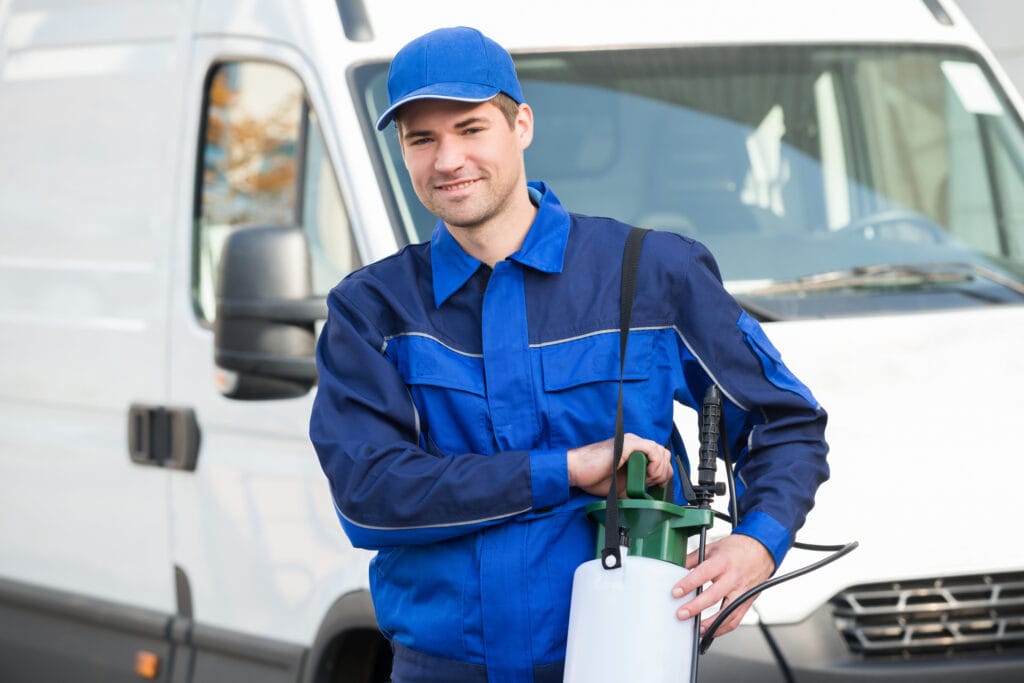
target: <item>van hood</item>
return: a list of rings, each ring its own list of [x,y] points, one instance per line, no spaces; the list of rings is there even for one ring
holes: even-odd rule
[[[756,602],[757,614],[767,623],[799,622],[845,587],[866,583],[1024,569],[1018,521],[1024,495],[1020,429],[1024,375],[1021,334],[1024,330],[1024,306],[1002,306],[986,309],[909,315],[788,322],[764,325],[789,367],[808,385],[829,414],[827,433],[831,478],[819,490],[816,503],[797,539],[809,543],[836,544],[857,540],[860,548],[823,569],[766,591]],[[824,554],[793,549],[779,571],[788,572],[823,558]]]

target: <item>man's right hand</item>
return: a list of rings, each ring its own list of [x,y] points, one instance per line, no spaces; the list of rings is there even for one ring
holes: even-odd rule
[[[603,441],[568,450],[567,459],[570,486],[575,486],[595,495],[606,496],[613,479],[612,471],[614,439]],[[635,451],[643,452],[648,458],[646,481],[648,486],[662,486],[673,478],[670,451],[658,443],[627,432],[624,436],[623,451],[616,483],[619,494],[625,493],[624,466],[630,454]]]

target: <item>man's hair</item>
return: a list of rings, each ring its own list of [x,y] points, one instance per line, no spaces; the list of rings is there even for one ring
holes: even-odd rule
[[[520,105],[514,99],[500,91],[490,102],[494,104],[503,114],[510,128],[514,129]]]
[[[502,92],[500,92],[488,101],[499,109],[508,123],[510,129],[514,129],[520,106],[514,99]],[[401,108],[395,112],[394,117],[397,126],[401,127]]]

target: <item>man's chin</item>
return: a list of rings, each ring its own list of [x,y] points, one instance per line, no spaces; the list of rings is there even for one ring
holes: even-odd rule
[[[450,227],[459,229],[470,230],[477,228],[484,224],[490,216],[477,213],[471,214],[460,212],[455,212],[448,211],[435,214]]]

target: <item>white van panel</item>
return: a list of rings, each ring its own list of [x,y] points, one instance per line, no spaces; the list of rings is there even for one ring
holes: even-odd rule
[[[184,15],[188,0],[146,0],[142,2],[134,0],[8,0],[8,14],[3,40],[6,49],[13,52],[26,48],[36,49],[56,46],[63,47],[102,43],[149,41],[159,38],[173,38]]]
[[[989,516],[1021,505],[1018,472],[1004,470],[1019,428],[1017,419],[1007,419],[1019,412],[1024,366],[1018,330],[1024,330],[1024,309],[1018,306],[954,312],[841,319],[769,325],[766,329],[794,372],[812,386],[819,401],[828,408],[831,480],[822,486],[816,506],[798,537],[812,543],[862,542],[857,551],[833,565],[766,592],[756,604],[762,617],[776,623],[797,622],[849,584],[851,577],[870,577],[880,581],[984,571],[994,572],[1020,569],[1021,551],[1014,520]],[[820,554],[794,550],[780,570],[786,572],[822,558]]]
[[[173,570],[168,541],[168,478],[164,470],[140,467],[129,462],[126,440],[126,415],[116,411],[98,411],[53,407],[33,402],[21,403],[0,400],[0,451],[4,460],[4,474],[0,479],[0,497],[5,511],[0,518],[0,577],[171,613],[175,604]]]
[[[0,365],[0,449],[6,462],[0,492],[7,513],[0,515],[0,572],[4,577],[167,612],[174,611],[175,597],[168,531],[169,480],[165,471],[131,464],[127,440],[129,402],[164,403],[167,391],[167,223],[174,210],[176,139],[166,133],[178,128],[180,71],[174,48],[178,3],[103,3],[104,13],[78,3],[12,2],[2,7],[4,52],[0,58],[0,128],[8,133],[0,137],[0,347],[5,362]]]
[[[533,5],[529,10],[518,4],[508,3],[499,6],[475,2],[448,2],[431,4],[428,12],[417,0],[396,0],[388,3],[366,2],[376,39],[396,50],[408,40],[432,28],[459,25],[476,26],[510,49],[577,46],[727,43],[796,43],[841,41],[864,42],[894,41],[900,44],[972,40],[973,32],[962,20],[949,27],[938,23],[921,0],[872,0],[861,2],[802,2],[798,0],[778,0],[771,2],[752,2],[741,0],[716,0],[712,2],[674,2],[651,0],[623,3],[617,0],[571,0]],[[531,11],[528,30],[524,30],[523,11]],[[950,8],[952,16],[958,17],[955,8]]]
[[[155,132],[177,127],[176,65],[172,41],[111,46],[52,46],[63,31],[46,32],[52,21],[38,11],[33,23],[12,14],[15,32],[47,35],[49,47],[24,47],[7,53],[0,83],[0,126],[20,133],[0,139],[0,221],[5,227],[0,244],[0,348],[27,362],[3,365],[0,375],[0,395],[123,409],[125,391],[141,399],[156,398],[164,382],[165,296],[168,268],[164,228],[173,209],[175,143]],[[49,367],[48,376],[63,378],[60,383],[39,383],[38,367]]]

